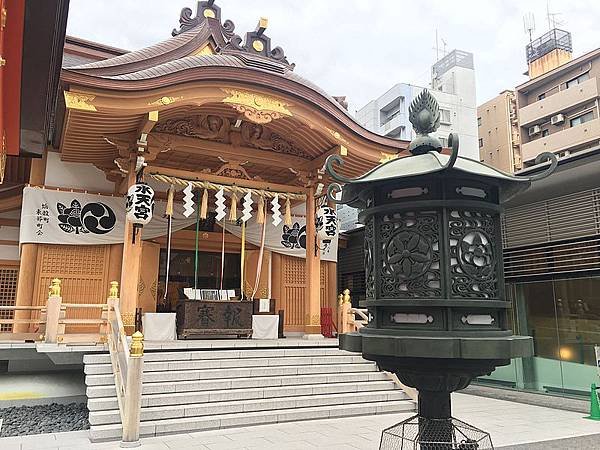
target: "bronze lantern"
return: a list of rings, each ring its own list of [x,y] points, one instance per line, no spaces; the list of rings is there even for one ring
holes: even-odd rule
[[[458,156],[458,136],[451,133],[448,139],[450,154],[444,154],[440,140],[430,135],[439,128],[440,114],[436,99],[425,89],[410,105],[409,118],[418,136],[409,145],[410,156],[394,159],[384,163],[356,179],[350,179],[338,173],[335,166],[343,166],[343,159],[334,155],[327,160],[327,172],[335,182],[328,187],[329,200],[359,209],[359,220],[364,226],[364,255],[366,290],[366,306],[374,319],[360,331],[342,335],[339,342],[342,349],[361,352],[366,359],[376,361],[382,369],[395,373],[403,383],[419,390],[418,420],[422,427],[426,420],[440,421],[444,442],[451,442],[452,428],[450,393],[464,388],[476,377],[491,373],[496,367],[509,364],[511,358],[531,356],[533,352],[532,337],[515,336],[509,328],[507,314],[510,304],[505,298],[500,217],[503,202],[528,188],[533,180],[548,176],[557,166],[556,156],[547,153],[540,155],[536,162],[551,161],[546,171],[534,177],[519,177],[499,171],[478,161]]]

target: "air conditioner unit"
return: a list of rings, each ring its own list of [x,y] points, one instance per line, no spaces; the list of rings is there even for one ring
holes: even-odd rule
[[[565,118],[563,114],[558,114],[551,117],[551,124],[553,125],[557,125],[565,122]]]
[[[529,136],[532,136],[541,133],[541,128],[539,125],[535,125],[531,127],[530,126],[528,132]]]

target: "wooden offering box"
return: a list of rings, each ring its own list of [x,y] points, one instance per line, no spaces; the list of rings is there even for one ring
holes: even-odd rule
[[[234,335],[248,337],[252,336],[252,311],[253,303],[249,301],[229,300],[214,300],[216,301],[180,299],[178,303],[176,312],[177,322],[177,332],[179,339],[186,339],[209,335]]]

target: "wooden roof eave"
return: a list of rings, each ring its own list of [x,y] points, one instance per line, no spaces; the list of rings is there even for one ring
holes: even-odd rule
[[[109,91],[109,95],[143,93],[159,98],[167,92],[175,98],[182,85],[215,82],[226,87],[231,86],[244,89],[253,88],[271,95],[275,94],[287,98],[296,104],[307,104],[313,112],[319,111],[331,127],[327,130],[335,141],[337,135],[339,143],[351,148],[353,153],[370,161],[380,161],[382,153],[393,154],[401,152],[407,148],[408,142],[381,136],[367,130],[360,125],[332,99],[305,85],[284,77],[264,71],[235,67],[208,66],[195,68],[167,74],[159,77],[140,80],[125,80],[110,78],[101,78],[64,69],[62,75],[63,81],[86,91],[91,90],[99,93]]]

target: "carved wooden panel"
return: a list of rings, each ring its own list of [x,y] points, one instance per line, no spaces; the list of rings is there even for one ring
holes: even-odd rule
[[[291,256],[281,255],[281,292],[282,298],[279,303],[285,312],[285,321],[284,325],[288,331],[302,331],[305,324],[306,296],[305,294],[306,286],[306,263],[305,259]],[[322,261],[320,264],[320,302],[321,306],[331,306],[328,297],[329,264]]]
[[[7,265],[0,263],[0,306],[12,306],[15,304],[17,287],[17,282],[19,269],[19,265]],[[12,319],[14,316],[14,311],[0,311],[0,319]],[[0,324],[0,332],[12,332],[12,324]]]
[[[40,245],[36,273],[36,282],[33,305],[45,305],[48,297],[48,287],[54,277],[62,280],[62,297],[64,303],[105,303],[108,291],[108,269],[110,246],[106,245],[93,246],[89,245],[82,246],[66,245]],[[100,318],[101,313],[100,309],[73,309],[67,311],[67,318],[81,318],[90,319]],[[73,333],[91,332],[96,331],[98,327],[71,326],[67,331]]]

